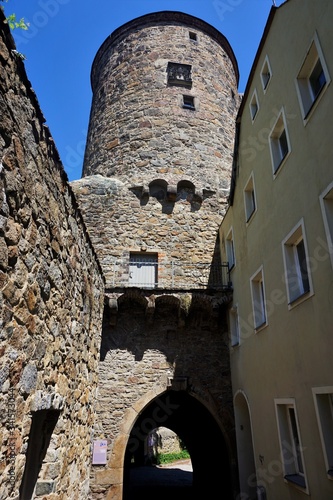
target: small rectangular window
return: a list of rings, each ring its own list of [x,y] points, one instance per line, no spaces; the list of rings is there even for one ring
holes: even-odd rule
[[[333,480],[333,387],[321,387],[313,389],[313,393],[321,441],[325,463],[326,471],[329,478]]]
[[[261,267],[251,278],[251,286],[252,302],[254,321],[254,327],[256,330],[266,325],[267,323],[265,296],[264,284],[263,275],[263,268]]]
[[[310,275],[308,264],[307,251],[304,236],[304,227],[302,221],[287,237],[283,242],[283,253],[287,288],[289,304],[290,304],[303,296],[307,296],[311,290]]]
[[[169,62],[168,65],[167,70],[168,84],[174,86],[181,86],[191,88],[192,84],[192,74],[191,76],[192,67],[191,65],[176,63]]]
[[[187,95],[183,95],[183,108],[191,110],[195,110],[195,106],[194,97],[192,96]]]
[[[256,209],[256,201],[255,197],[254,182],[253,175],[252,173],[244,189],[244,200],[245,210],[246,222],[249,222]]]
[[[283,463],[284,477],[290,483],[305,489],[307,488],[305,474],[303,455],[295,405],[293,399],[287,400],[275,400],[278,427],[281,451],[281,455]]]
[[[231,346],[234,347],[238,345],[239,345],[240,340],[239,335],[239,328],[238,317],[237,306],[236,308],[235,306],[230,309],[229,314],[229,320],[230,334]]]
[[[233,231],[231,228],[227,235],[225,242],[225,244],[227,259],[229,267],[229,271],[230,270],[235,266],[235,257],[234,248]]]
[[[258,99],[256,91],[254,91],[250,103],[250,113],[252,121],[254,121],[259,109]]]
[[[193,32],[190,31],[189,34],[189,39],[193,41],[197,41],[197,34]]]
[[[319,97],[330,81],[330,79],[327,68],[317,35],[315,35],[296,79],[296,87],[304,119],[306,119]]]
[[[268,85],[271,79],[271,76],[272,74],[269,62],[268,57],[266,57],[261,71],[261,78],[263,90],[266,91]]]
[[[323,218],[326,235],[328,246],[328,250],[331,260],[332,268],[333,266],[333,181],[327,188],[320,196],[320,201]]]
[[[154,253],[149,253],[143,252],[141,253],[130,253],[129,272],[129,285],[138,287],[147,288],[154,288],[158,286],[157,275],[158,277],[158,254]]]
[[[275,174],[288,155],[290,151],[290,147],[289,140],[287,132],[285,116],[283,109],[279,115],[277,120],[270,134],[269,139],[270,148],[273,168],[273,173]]]

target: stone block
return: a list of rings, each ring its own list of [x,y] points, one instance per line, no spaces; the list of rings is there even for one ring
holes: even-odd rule
[[[35,493],[36,497],[47,495],[53,492],[54,486],[54,481],[38,481],[36,485],[36,488]]]
[[[96,471],[95,475],[97,483],[103,486],[108,485],[120,484],[123,480],[123,475],[124,469],[122,468],[114,469],[116,468],[106,468],[108,469],[100,470]]]

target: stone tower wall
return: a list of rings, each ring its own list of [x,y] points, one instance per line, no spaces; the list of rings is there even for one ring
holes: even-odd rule
[[[118,31],[103,44],[95,59],[92,72],[93,99],[88,142],[84,167],[84,175],[101,174],[108,177],[113,176],[139,184],[144,179],[147,184],[153,179],[161,177],[167,179],[170,184],[184,178],[190,179],[198,189],[206,188],[216,190],[227,189],[229,185],[231,154],[233,149],[235,111],[237,107],[237,71],[228,42],[220,35],[219,39],[213,37],[208,27],[204,30],[201,23],[193,26],[195,19],[185,15],[179,21],[175,15],[168,22],[166,15],[146,16],[144,24],[140,26],[140,21],[130,23]],[[167,69],[169,62],[191,65],[192,88],[168,84]],[[182,108],[182,98],[184,94],[195,97],[196,112]],[[189,37],[191,32],[197,36],[196,42]]]
[[[114,271],[112,263],[114,257],[128,258],[129,252],[156,252],[160,261],[184,261],[210,263],[217,254],[216,235],[224,213],[230,178],[233,148],[234,122],[238,104],[237,91],[237,65],[228,42],[217,30],[193,17],[178,13],[149,14],[120,28],[104,42],[95,59],[92,72],[93,99],[85,161],[83,179],[72,183],[91,237],[101,263],[108,288],[113,285]],[[191,66],[192,87],[169,84],[167,71],[169,62]],[[195,110],[182,108],[183,95],[194,96]]]
[[[32,419],[33,415],[59,415],[37,485],[35,497],[58,499],[84,499],[88,497],[91,454],[91,436],[94,420],[104,287],[101,271],[71,190],[68,184],[56,149],[21,61],[11,52],[16,49],[0,9],[0,188],[1,192],[0,209],[0,428],[1,455],[0,462],[0,499],[17,498],[26,462]],[[42,445],[44,424],[38,428],[36,441]],[[32,451],[32,462],[38,462],[40,449],[36,446]]]

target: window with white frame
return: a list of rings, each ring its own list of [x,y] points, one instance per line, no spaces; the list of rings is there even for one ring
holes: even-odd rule
[[[258,112],[259,108],[259,103],[256,89],[253,93],[250,103],[249,108],[250,106],[250,113],[252,121],[254,120]]]
[[[283,241],[283,253],[285,269],[285,276],[287,287],[289,305],[301,297],[306,296],[312,291],[310,272],[308,264],[308,257],[305,236],[304,222],[302,220],[288,235]]]
[[[263,90],[266,91],[268,85],[271,79],[272,72],[271,69],[268,57],[266,56],[264,63],[261,70],[261,79]]]
[[[307,488],[301,442],[295,403],[294,399],[286,399],[284,400],[275,400],[276,413],[278,428],[282,462],[283,461],[284,479],[304,489]]]
[[[229,311],[229,322],[230,334],[231,346],[233,347],[239,345],[239,330],[238,315],[237,306],[233,306]]]
[[[263,271],[263,267],[260,267],[258,271],[251,277],[251,288],[252,302],[254,322],[254,328],[257,330],[266,325],[267,323],[266,307],[265,302],[264,277]]]
[[[255,197],[254,180],[253,173],[252,173],[244,189],[244,204],[245,208],[246,222],[248,222],[256,210],[256,201]]]
[[[226,237],[225,244],[226,254],[229,267],[229,271],[230,270],[235,266],[235,257],[234,246],[233,229],[231,228],[228,233]]]
[[[331,260],[332,266],[333,268],[333,181],[327,188],[320,196],[320,201],[323,218],[326,235],[327,239],[328,246],[328,250]]]
[[[283,108],[278,117],[270,134],[269,139],[270,149],[273,169],[273,173],[275,174],[290,152],[290,143],[287,129],[286,124],[285,114]]]
[[[326,471],[329,478],[333,480],[333,387],[320,387],[318,388],[313,388],[313,393],[319,429],[325,463]]]
[[[317,34],[315,36],[312,42],[296,79],[296,87],[304,119],[306,119],[314,104],[322,94],[330,81],[330,79]]]

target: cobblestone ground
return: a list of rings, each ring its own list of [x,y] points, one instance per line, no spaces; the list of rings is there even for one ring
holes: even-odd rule
[[[157,467],[153,466],[147,467],[137,467],[132,469],[130,475],[130,484],[124,496],[124,500],[135,500],[143,498],[146,500],[162,500],[166,499],[177,500],[192,500],[195,498],[192,486],[192,468],[189,460],[185,462],[178,463],[164,467]]]

